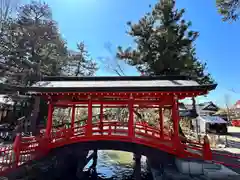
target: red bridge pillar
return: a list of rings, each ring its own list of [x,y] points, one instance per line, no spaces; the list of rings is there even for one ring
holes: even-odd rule
[[[18,167],[20,159],[20,151],[21,139],[21,135],[22,134],[18,133],[17,134],[14,141],[13,145],[13,149],[15,157],[15,167]]]
[[[160,132],[160,137],[163,138],[164,138],[164,130],[163,132],[164,128],[164,122],[163,111],[162,107],[159,107],[159,118]]]
[[[179,119],[178,108],[178,104],[177,97],[174,97],[173,99],[172,114],[173,121],[174,137],[176,138],[174,138],[176,141],[179,135]]]
[[[74,134],[74,130],[75,116],[75,105],[72,106],[72,111],[71,124],[71,129]]]
[[[179,136],[179,123],[180,119],[179,114],[178,100],[177,96],[173,96],[173,100],[172,113],[173,124],[174,134],[173,142],[177,150],[178,152],[179,150],[179,154],[180,156],[182,152],[181,150],[182,148]]]
[[[86,128],[87,126],[86,133],[87,136],[91,136],[92,134],[92,100],[90,95],[88,98],[88,115],[87,124]]]
[[[213,158],[212,152],[210,147],[210,143],[208,138],[206,134],[204,137],[203,152],[204,161],[205,160],[212,160]]]
[[[103,132],[103,117],[104,119],[103,115],[104,111],[103,113],[103,103],[101,103],[100,106],[100,122],[99,127],[101,131],[101,134],[103,134],[102,130]]]
[[[128,133],[129,137],[133,137],[134,135],[134,109],[133,105],[134,106],[133,98],[134,97],[130,96],[129,103],[129,112],[128,127]]]
[[[46,129],[45,136],[47,138],[51,137],[50,136],[51,131],[52,127],[52,123],[53,111],[53,105],[51,99],[48,103],[48,116]]]

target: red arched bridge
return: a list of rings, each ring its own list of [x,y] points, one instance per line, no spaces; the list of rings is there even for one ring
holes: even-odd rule
[[[113,141],[124,143],[133,143],[166,152],[180,158],[189,158],[207,160],[222,164],[215,158],[221,154],[214,154],[211,150],[207,136],[206,135],[201,143],[193,142],[185,138],[179,127],[180,118],[178,113],[179,107],[178,101],[187,97],[193,97],[206,94],[210,90],[215,89],[216,85],[200,85],[186,77],[143,77],[87,77],[83,78],[69,77],[47,77],[31,87],[13,87],[19,92],[36,97],[40,97],[48,102],[48,115],[46,124],[46,128],[42,129],[38,136],[22,137],[19,133],[16,137],[13,145],[8,145],[1,147],[0,164],[1,164],[0,171],[3,172],[16,168],[31,160],[39,158],[45,155],[52,149],[76,143]],[[71,112],[70,125],[56,128],[54,125],[54,111],[60,108],[69,108]],[[139,109],[146,110],[150,108],[158,112],[158,120],[153,127],[146,122],[139,122],[137,115]],[[117,120],[109,120],[104,117],[104,110],[107,108],[127,108],[127,119]],[[87,109],[87,120],[83,123],[78,123],[76,117],[84,115],[78,113],[79,108],[83,108]],[[97,120],[93,118],[93,110],[99,112],[99,117]],[[240,167],[240,164],[224,164],[226,165]],[[240,158],[239,156],[230,156],[224,155],[228,158]],[[168,114],[164,113],[167,108]]]

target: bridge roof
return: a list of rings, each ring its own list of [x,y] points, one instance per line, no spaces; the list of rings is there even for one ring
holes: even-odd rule
[[[203,85],[199,85],[196,81],[192,80],[188,77],[182,76],[153,76],[155,77],[147,76],[114,76],[108,77],[100,76],[98,77],[47,77],[43,78],[43,80],[38,82],[32,86],[29,90],[35,90],[39,92],[83,92],[94,92],[98,91],[102,92],[105,91],[118,92],[122,91],[123,92],[127,91],[129,92],[133,91],[137,92],[142,91],[148,92],[155,91],[199,91],[207,91],[215,89],[216,84]]]
[[[45,77],[40,81],[36,83],[30,87],[17,87],[16,90],[23,92],[37,93],[46,92],[195,92],[205,92],[215,89],[217,85],[213,84],[200,85],[195,81],[188,77],[184,76],[112,76],[108,77],[104,76],[100,76],[96,77]]]

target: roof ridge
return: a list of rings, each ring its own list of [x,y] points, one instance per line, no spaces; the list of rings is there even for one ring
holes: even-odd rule
[[[131,81],[139,81],[150,80],[148,81],[155,80],[171,80],[169,81],[178,80],[193,80],[191,77],[187,76],[172,76],[168,75],[170,76],[88,76],[84,77],[68,76],[46,76],[42,78],[42,81],[117,81],[122,81],[126,80]]]

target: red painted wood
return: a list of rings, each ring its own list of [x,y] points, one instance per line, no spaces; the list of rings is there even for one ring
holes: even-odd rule
[[[207,136],[205,134],[204,139],[203,152],[203,156],[205,160],[212,160],[213,159],[212,152],[210,146],[209,140]]]
[[[206,144],[192,143],[188,141],[191,144],[181,144],[179,137],[179,127],[178,100],[187,97],[196,96],[200,94],[204,94],[207,92],[126,92],[88,92],[84,93],[66,92],[61,93],[44,93],[38,94],[47,99],[51,98],[48,109],[48,118],[46,131],[41,133],[39,137],[31,137],[27,138],[23,137],[20,146],[20,153],[19,157],[23,155],[31,154],[31,157],[39,157],[36,152],[48,152],[50,149],[74,143],[78,143],[90,141],[110,140],[135,143],[144,145],[161,150],[182,158],[187,157],[205,159],[210,159],[211,148]],[[138,107],[151,108],[159,108],[159,120],[160,128],[152,127],[145,123],[134,123],[134,108],[140,108]],[[71,129],[52,129],[52,122],[53,106],[62,107],[72,107],[72,109]],[[122,122],[118,120],[110,121],[103,120],[103,109],[108,107],[115,108],[129,108],[129,118],[128,122]],[[172,106],[172,116],[174,124],[174,136],[172,139],[168,129],[164,129],[163,120],[162,107],[170,106]],[[88,115],[87,124],[83,126],[80,126],[74,123],[75,108],[79,107],[88,107]],[[100,108],[100,122],[92,122],[93,115],[92,108]],[[188,151],[187,148],[193,149],[203,153],[203,155],[199,155]],[[11,150],[0,150],[2,155]],[[104,100],[104,98],[116,98],[112,100]],[[13,163],[13,159],[9,161]],[[172,97],[179,97],[176,99]],[[95,107],[92,105],[99,105]],[[47,142],[45,139],[47,136]]]
[[[238,127],[240,127],[240,119],[235,119],[231,121],[232,125]]]
[[[22,134],[18,133],[15,138],[13,145],[13,149],[15,156],[15,167],[18,167],[20,158],[20,152],[21,146],[20,148],[21,144],[21,135]]]
[[[164,122],[163,111],[162,107],[159,107],[159,120],[160,132],[160,136],[163,137],[164,135],[163,128],[164,130]]]
[[[173,122],[174,136],[177,137],[179,136],[179,121],[180,117],[179,119],[178,108],[178,102],[176,97],[174,97],[173,100],[172,112]]]
[[[181,145],[177,150],[175,139],[171,139],[167,132],[168,131],[164,132],[164,137],[160,137],[160,133],[158,128],[149,126],[148,124],[136,123],[133,130],[134,130],[135,136],[129,136],[129,123],[116,121],[102,121],[104,128],[100,129],[99,126],[100,123],[92,123],[92,133],[90,137],[84,128],[89,128],[88,124],[87,126],[76,127],[76,126],[69,131],[69,129],[52,129],[50,137],[47,142],[41,135],[38,137],[23,137],[21,140],[21,144],[19,144],[20,141],[16,139],[13,151],[17,154],[20,146],[19,157],[23,155],[28,155],[29,159],[39,158],[40,157],[39,152],[48,152],[48,150],[70,144],[74,143],[78,143],[92,141],[99,141],[103,140],[127,142],[135,143],[140,144],[161,150],[182,158],[191,158],[215,161],[219,164],[235,167],[240,167],[233,164],[226,164],[222,162],[218,162],[214,160],[209,144],[205,138],[204,145],[196,143],[188,144],[178,144]],[[13,158],[8,155],[12,150],[11,148],[7,149],[6,147],[0,147],[0,151],[6,160],[11,164],[15,162]],[[218,156],[222,156],[228,158],[236,158],[240,159],[240,156],[233,156],[221,154],[219,152]],[[203,153],[201,155],[188,151],[187,148],[195,150]],[[6,169],[0,168],[0,173],[5,172],[14,166],[10,166]],[[181,148],[181,147],[185,147],[185,149]],[[28,159],[27,159],[24,161],[25,163]],[[109,127],[108,129],[105,127]]]
[[[91,97],[89,97],[88,102],[88,116],[87,123],[87,127],[86,132],[87,130],[87,136],[91,136],[92,134],[92,103],[93,105]]]
[[[179,121],[180,119],[178,111],[179,107],[178,109],[178,100],[176,96],[174,96],[173,99],[172,113],[173,125],[174,132],[173,133],[173,137],[174,135],[173,139],[175,147],[178,151],[180,156],[182,153],[183,148],[182,147],[179,136]]]
[[[160,102],[156,100],[133,100],[133,103],[136,105],[144,105],[142,106],[150,105],[163,106],[163,107],[167,105],[171,105],[172,103],[164,101]],[[96,100],[92,100],[92,104],[96,104],[113,105],[128,105],[129,101],[128,100],[124,100],[106,101]],[[87,104],[88,102],[88,100],[84,100],[82,101],[73,102],[69,101],[63,102],[57,102],[53,104],[56,106],[63,106],[70,107],[74,104]]]
[[[73,105],[72,108],[71,122],[71,128],[73,129],[74,128],[75,118],[75,105]]]
[[[100,106],[100,125],[99,126],[100,130],[103,130],[103,123],[104,114],[103,110],[104,112],[104,107],[102,103]],[[102,135],[102,132],[101,133]]]
[[[48,104],[48,116],[46,129],[45,136],[47,138],[51,137],[50,136],[51,131],[52,127],[52,123],[53,111],[53,106],[52,101],[49,101]]]
[[[103,108],[128,108],[128,105],[103,105]],[[160,106],[158,105],[145,105],[141,104],[143,105],[138,106],[140,105],[134,105],[134,108],[157,108]],[[62,108],[72,107],[72,104],[57,104],[59,105],[55,105],[55,107]],[[78,108],[87,108],[87,105],[79,105],[75,104],[75,107]],[[95,109],[93,108],[100,108],[102,107],[98,105],[95,105],[91,108]]]
[[[64,97],[69,96],[73,96],[78,97],[76,96],[83,97],[88,97],[88,95],[98,97],[102,97],[104,96],[111,97],[109,96],[113,97],[113,96],[121,98],[128,98],[131,93],[135,99],[135,97],[139,97],[141,98],[145,96],[157,97],[161,98],[160,97],[168,96],[177,95],[179,99],[201,95],[207,94],[209,92],[207,91],[188,91],[180,92],[170,91],[168,92],[49,92],[37,93],[37,95],[44,96],[60,96]],[[58,99],[60,99],[59,97]]]
[[[134,107],[133,109],[134,102],[132,97],[130,97],[129,102],[129,109],[128,107],[129,111],[129,115],[128,126],[128,133],[129,137],[134,137]]]

